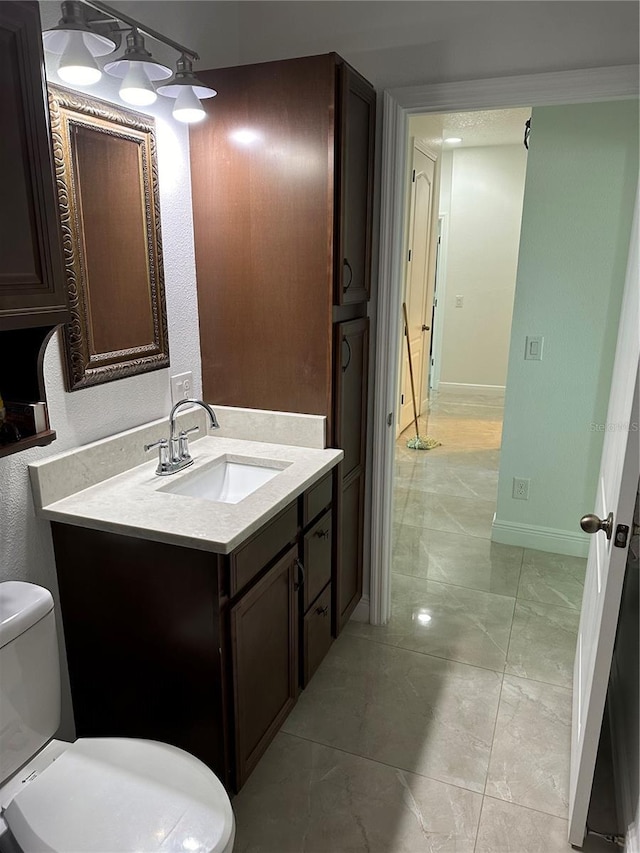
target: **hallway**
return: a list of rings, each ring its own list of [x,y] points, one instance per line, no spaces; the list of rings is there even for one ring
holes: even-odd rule
[[[492,543],[489,538],[496,497],[502,410],[501,400],[477,395],[465,398],[446,392],[433,403],[428,432],[443,444],[430,452],[407,449],[408,431],[397,442],[391,622],[382,628],[350,621],[234,804],[238,826],[237,850],[243,853],[375,853],[450,853],[556,853],[573,849],[566,843],[572,671],[585,560]]]

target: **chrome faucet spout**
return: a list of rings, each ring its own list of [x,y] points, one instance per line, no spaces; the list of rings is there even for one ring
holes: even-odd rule
[[[197,405],[203,408],[208,413],[210,420],[210,427],[217,430],[219,426],[216,415],[214,411],[209,404],[197,399],[184,399],[177,402],[172,408],[169,416],[170,438],[173,440],[177,439],[176,433],[175,418],[177,410],[183,406],[190,405]]]

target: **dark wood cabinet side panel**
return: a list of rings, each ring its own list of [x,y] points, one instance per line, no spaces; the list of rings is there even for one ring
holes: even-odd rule
[[[229,768],[224,756],[228,724],[224,706],[218,602],[218,556],[206,552],[55,523],[52,527],[77,736],[117,736],[150,738],[176,745],[201,758],[227,785]]]
[[[206,108],[211,110],[209,120],[190,130],[192,185],[204,396],[211,403],[330,415],[331,377],[331,305],[332,301],[334,64],[331,56],[326,56],[198,73],[220,93]]]

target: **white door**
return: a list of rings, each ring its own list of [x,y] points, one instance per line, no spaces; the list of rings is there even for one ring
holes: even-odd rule
[[[583,844],[597,750],[610,671],[628,548],[628,535],[626,547],[616,547],[618,525],[625,525],[631,529],[639,475],[638,392],[640,348],[640,315],[638,269],[638,211],[637,205],[619,331],[595,507],[585,508],[603,521],[612,514],[612,535],[609,539],[602,529],[593,535],[588,559],[574,671],[569,824],[569,843],[578,846]]]
[[[414,140],[409,226],[409,240],[406,275],[406,300],[417,409],[420,415],[426,383],[426,361],[430,353],[431,330],[431,307],[433,286],[430,273],[432,214],[434,199],[434,182],[435,160]],[[413,411],[406,342],[403,335],[401,395],[399,426],[401,432],[413,421]]]

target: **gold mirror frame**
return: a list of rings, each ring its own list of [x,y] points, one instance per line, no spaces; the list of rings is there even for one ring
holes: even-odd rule
[[[53,150],[63,247],[71,320],[64,328],[63,343],[68,391],[72,391],[170,366],[161,233],[155,129],[154,119],[75,92],[49,85],[49,96]],[[107,163],[85,156],[83,169],[96,177],[86,179],[83,187],[80,172],[80,141],[83,136],[103,148],[112,139],[114,150],[107,157],[127,164],[131,174],[109,172]],[[106,189],[117,195],[123,186],[131,193],[132,208],[101,209],[96,202],[99,180],[106,173],[114,185]],[[137,238],[132,255],[123,252],[123,244]],[[83,195],[92,195],[91,210],[82,210]],[[109,280],[108,272],[114,263],[120,274]]]

